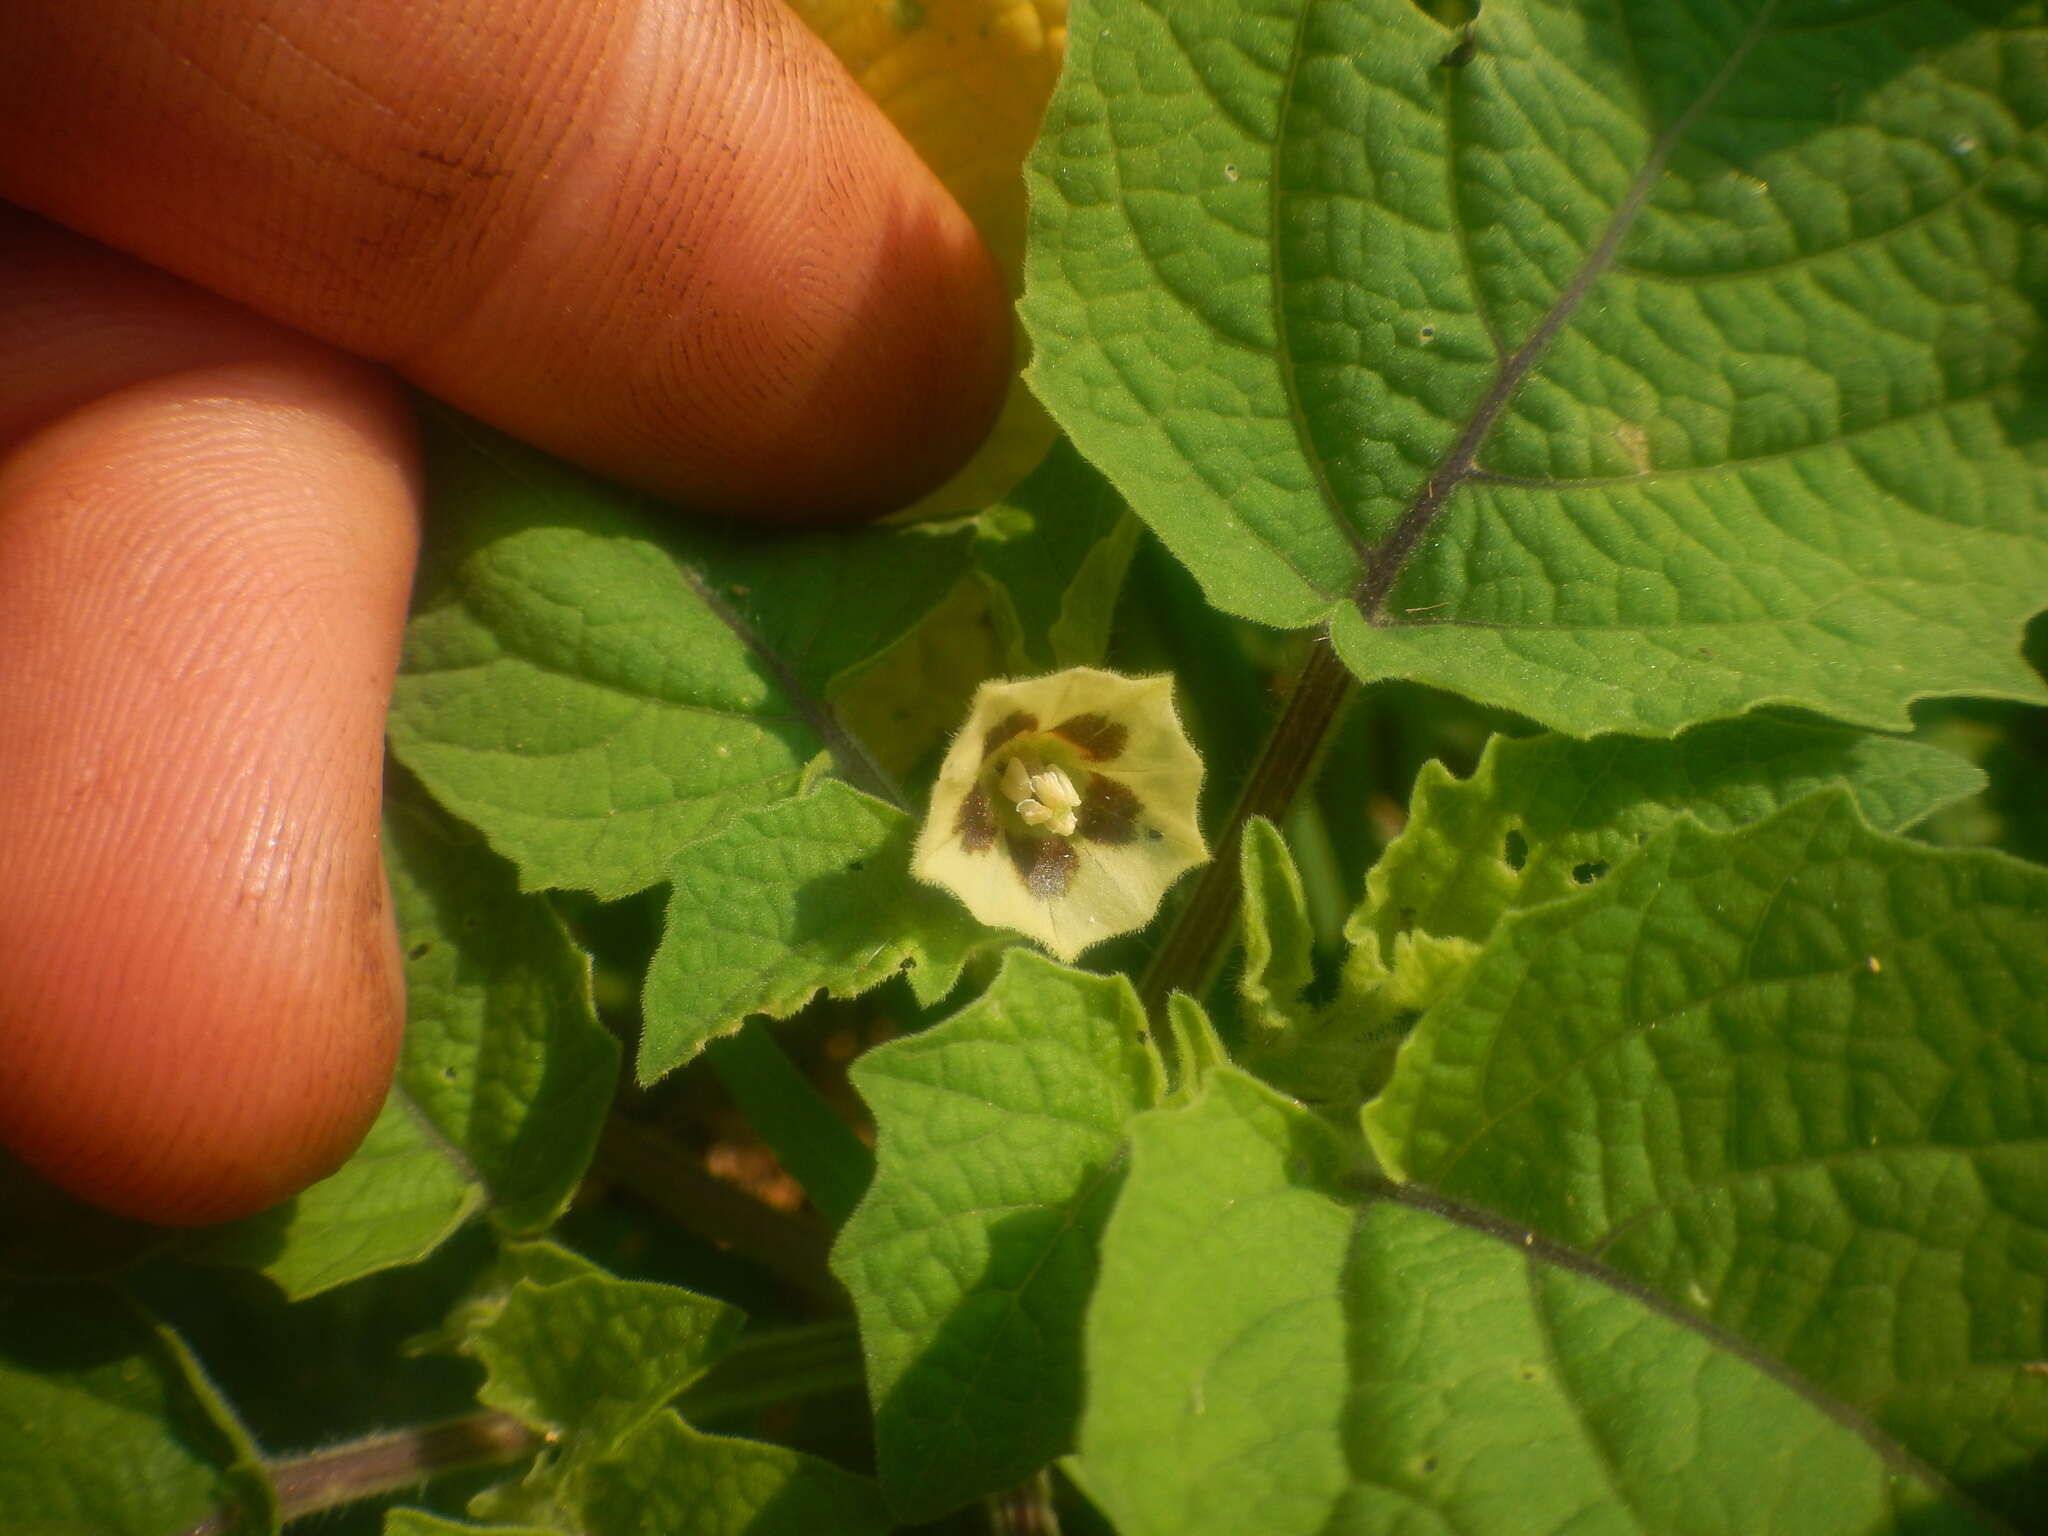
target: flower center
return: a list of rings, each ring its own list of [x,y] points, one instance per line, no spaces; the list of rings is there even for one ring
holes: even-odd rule
[[[1066,773],[1057,766],[1046,766],[1036,758],[1020,752],[1006,763],[1000,782],[1002,795],[1011,801],[1018,815],[1030,827],[1041,827],[1051,834],[1063,837],[1072,836],[1076,830],[1081,799]]]

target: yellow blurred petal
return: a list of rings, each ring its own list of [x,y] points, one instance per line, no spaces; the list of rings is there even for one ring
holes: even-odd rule
[[[1058,74],[1065,43],[1067,0],[790,0],[796,13],[822,38],[971,216],[1005,275],[1012,297],[1019,293],[1027,211],[1022,169]],[[1005,494],[1040,462],[1056,435],[1051,422],[1020,382],[1028,348],[1020,326],[1015,329],[1018,368],[996,428],[979,452],[952,480],[898,516],[921,519],[980,511]]]

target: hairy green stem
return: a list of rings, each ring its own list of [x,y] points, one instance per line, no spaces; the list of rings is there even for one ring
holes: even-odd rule
[[[1356,682],[1324,635],[1318,637],[1295,680],[1288,699],[1245,783],[1195,887],[1140,980],[1138,990],[1148,1017],[1161,1020],[1167,998],[1177,989],[1199,998],[1207,991],[1231,946],[1241,892],[1238,850],[1243,826],[1255,814],[1280,822],[1311,777],[1346,705],[1356,693]]]
[[[264,1469],[275,1493],[280,1520],[286,1523],[374,1497],[418,1486],[448,1472],[511,1464],[533,1454],[543,1444],[540,1436],[509,1414],[487,1411],[449,1421],[399,1430],[268,1464]],[[216,1536],[233,1528],[233,1516],[217,1513],[186,1529],[182,1536]]]

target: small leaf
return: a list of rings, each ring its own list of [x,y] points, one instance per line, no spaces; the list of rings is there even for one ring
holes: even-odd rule
[[[1068,1448],[1082,1392],[1079,1352],[1081,1316],[1093,1283],[1096,1238],[1120,1180],[1119,1153],[1124,1122],[1162,1093],[1158,1063],[1146,1043],[1144,1019],[1128,982],[1067,971],[1028,951],[1013,951],[984,997],[936,1027],[870,1051],[851,1072],[878,1125],[878,1158],[875,1182],[834,1247],[833,1268],[855,1299],[875,1411],[879,1477],[901,1518],[919,1521],[1013,1484]]]
[[[1106,651],[1117,598],[1137,542],[1140,526],[1102,476],[1062,438],[1033,473],[1001,504],[984,513],[975,556],[996,600],[992,604],[1009,671],[1026,673],[1100,664]]]
[[[921,1004],[934,1005],[951,990],[970,951],[990,937],[951,901],[909,878],[909,854],[915,826],[906,815],[834,782],[813,793],[739,816],[724,829],[683,849],[669,870],[672,887],[665,934],[648,972],[637,1076],[648,1084],[692,1058],[713,1037],[736,1030],[749,1014],[788,1017],[819,992],[852,997],[904,971]]]
[[[517,864],[524,887],[575,887],[614,899],[659,882],[676,851],[739,812],[793,794],[807,762],[827,748],[854,782],[882,789],[872,767],[823,702],[833,683],[899,639],[954,587],[968,568],[967,536],[914,529],[751,541],[674,527],[658,534],[631,497],[495,438],[487,448],[444,441],[434,459],[433,493],[443,537],[426,564],[390,719],[393,748],[435,795]]]
[[[2048,1108],[2048,872],[1998,855],[1938,851],[1870,831],[1844,794],[1816,794],[1749,828],[1718,834],[1681,819],[1581,896],[1506,917],[1458,987],[1417,1026],[1365,1123],[1386,1166],[1455,1197],[1482,1203],[1595,1256],[1734,1331],[1860,1412],[1976,1497],[2027,1524],[2048,1500],[2048,1321],[2048,1162]]]
[[[1238,989],[1249,1025],[1276,1034],[1302,1028],[1307,1019],[1300,998],[1313,980],[1313,935],[1302,881],[1280,831],[1264,817],[1252,817],[1244,826],[1240,847],[1242,899],[1240,922],[1245,951]]]
[[[206,1234],[187,1256],[260,1268],[296,1299],[426,1255],[481,1206],[506,1233],[535,1233],[559,1215],[582,1177],[615,1089],[619,1047],[593,1014],[586,962],[543,899],[519,893],[511,868],[417,794],[396,785],[385,823],[385,850],[405,964],[409,1020],[396,1081],[369,1138],[344,1167],[278,1208]]]
[[[1889,1444],[1848,1427],[1831,1410],[1710,1334],[1656,1309],[1573,1256],[1471,1219],[1375,1198],[1322,1123],[1227,1067],[1198,1104],[1142,1114],[1131,1126],[1130,1172],[1108,1229],[1087,1332],[1089,1395],[1074,1472],[1123,1536],[1312,1536],[1331,1531],[1456,1531],[1471,1536],[1590,1531],[1812,1536],[1981,1531]]]
[[[559,1457],[570,1462],[609,1454],[674,1395],[705,1372],[730,1345],[742,1322],[741,1314],[722,1303],[673,1286],[595,1274],[542,1284],[521,1279],[494,1313],[473,1328],[465,1346],[487,1369],[479,1400],[550,1434]]]
[[[1909,702],[1932,693],[2043,697],[2014,642],[2048,586],[2040,370],[2048,37],[2003,10],[1749,0],[1590,7],[1545,0],[1489,5],[1469,32],[1440,26],[1411,0],[1094,1],[1072,29],[1072,52],[1029,167],[1034,221],[1023,314],[1037,352],[1028,377],[1057,420],[1226,611],[1266,624],[1327,626],[1340,656],[1362,679],[1411,678],[1569,730],[1656,733],[1770,704],[1795,704],[1877,727],[1905,728]]]
[[[667,1411],[647,1422],[610,1457],[591,1465],[585,1482],[580,1529],[596,1532],[658,1532],[665,1536],[886,1536],[893,1524],[874,1484],[822,1460],[773,1444],[701,1433]]]
[[[985,683],[943,763],[911,866],[916,876],[953,892],[981,922],[1026,933],[1063,959],[1147,923],[1176,878],[1208,857],[1195,816],[1202,767],[1173,710],[1171,676],[1134,679],[1090,668],[1072,668],[1044,678]]]
[[[213,1393],[180,1341],[111,1293],[90,1286],[63,1290],[30,1288],[0,1293],[0,1524],[13,1536],[155,1536],[204,1528],[229,1536],[267,1536],[276,1529],[276,1501],[245,1433]]]

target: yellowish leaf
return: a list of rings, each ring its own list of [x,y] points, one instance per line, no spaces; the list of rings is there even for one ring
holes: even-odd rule
[[[1021,170],[1059,71],[1065,43],[1067,0],[790,0],[796,13],[820,36],[949,189],[975,223],[1001,268],[1013,298],[1020,290],[1027,206]],[[1013,378],[998,424],[979,452],[952,480],[898,516],[921,519],[979,511],[1005,494],[1043,458],[1055,435],[1051,422],[1020,382],[1028,346],[1019,327],[1014,334],[1020,376]]]

